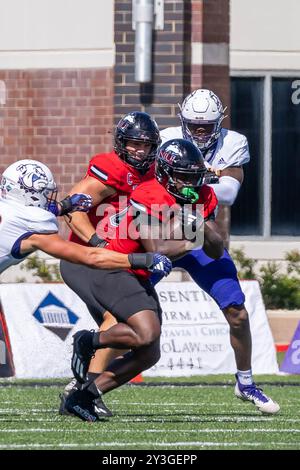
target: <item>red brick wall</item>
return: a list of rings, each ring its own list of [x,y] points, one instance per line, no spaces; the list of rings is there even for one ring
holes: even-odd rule
[[[39,160],[47,164],[53,172],[59,186],[61,194],[65,195],[74,183],[78,181],[85,173],[89,159],[92,155],[101,151],[110,151],[112,143],[111,133],[113,118],[113,106],[112,89],[113,73],[111,69],[96,69],[60,70],[53,69],[49,70],[0,71],[0,78],[6,85],[6,103],[0,107],[2,125],[0,127],[0,173],[11,163],[19,159],[30,158]]]
[[[229,67],[222,65],[191,65],[191,47],[193,42],[220,44],[229,43],[229,0],[164,0],[164,30],[153,32],[153,71],[152,82],[148,84],[139,84],[134,81],[134,48],[135,34],[132,28],[132,0],[115,0],[115,32],[116,54],[114,99],[115,115],[115,122],[124,114],[134,109],[140,109],[153,115],[157,120],[160,127],[178,125],[178,102],[182,102],[183,98],[194,89],[202,87],[212,88],[220,97],[226,106],[229,106],[230,97],[229,92]]]
[[[192,0],[192,42],[202,42],[206,44],[225,44],[229,44],[229,0]],[[191,76],[191,89],[201,88],[200,87],[212,89],[220,98],[229,111],[230,105],[230,92],[229,69],[229,65],[193,65]],[[224,124],[227,126],[231,125],[228,118]]]
[[[191,38],[192,42],[202,42],[203,40],[203,23],[202,25],[203,19],[203,0],[192,0],[191,3],[192,16],[191,31]]]
[[[158,123],[161,128],[173,125],[178,125],[178,108],[177,103],[182,101],[184,96],[190,91],[190,50],[191,18],[190,1],[164,0],[164,9],[165,15],[164,30],[153,31],[153,71],[151,84],[137,84],[134,79],[134,49],[135,33],[132,29],[132,0],[115,0],[115,33],[116,55],[114,101],[116,122],[123,115],[133,110],[140,110],[148,112],[156,118]]]
[[[192,42],[201,42],[204,44],[213,44],[223,46],[223,44],[229,44],[229,0],[192,0],[192,21],[191,36]],[[222,101],[223,105],[227,107],[226,114],[230,115],[230,90],[229,65],[210,65],[205,63],[202,65],[192,65],[191,74],[191,89],[204,88],[212,89],[218,95]],[[217,220],[226,246],[229,247],[230,215],[230,207],[220,206]],[[228,116],[223,123],[225,127],[230,127],[230,120]]]
[[[28,157],[37,159],[49,164],[54,173],[64,195],[84,173],[90,156],[98,152],[110,150],[112,141],[111,131],[113,123],[125,113],[135,109],[142,109],[154,115],[162,128],[171,125],[178,125],[178,103],[193,89],[205,86],[217,92],[228,107],[229,103],[229,89],[228,66],[191,65],[191,42],[221,43],[229,41],[229,0],[164,0],[165,26],[164,31],[155,31],[153,35],[153,78],[152,83],[141,85],[134,81],[134,31],[132,31],[132,0],[115,0],[115,29],[116,59],[115,70],[108,69],[0,71],[0,80],[4,81],[7,89],[7,100],[5,105],[0,108],[3,118],[0,127],[0,171],[15,160]]]
[[[230,0],[193,0],[193,2],[198,3],[203,3],[202,7],[203,37],[203,42],[212,43],[229,43],[229,4]]]

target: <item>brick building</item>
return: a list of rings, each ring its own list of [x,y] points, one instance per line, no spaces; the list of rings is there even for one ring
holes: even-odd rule
[[[200,87],[212,88],[228,108],[233,127],[246,134],[249,140],[252,160],[246,171],[245,181],[232,213],[233,246],[242,243],[251,256],[261,258],[282,258],[285,248],[299,248],[300,218],[296,192],[299,187],[299,166],[296,161],[299,143],[297,135],[300,119],[300,106],[291,106],[290,91],[300,75],[300,36],[298,28],[288,26],[300,15],[300,6],[298,0],[287,0],[284,12],[271,0],[260,1],[236,0],[164,0],[163,29],[153,30],[152,81],[145,85],[134,81],[134,47],[135,33],[132,28],[132,0],[92,0],[65,2],[57,0],[23,0],[0,0],[0,172],[12,162],[26,157],[41,160],[50,166],[58,182],[62,195],[66,194],[72,185],[83,176],[89,159],[93,154],[111,150],[113,126],[120,116],[131,110],[140,109],[152,113],[161,128],[177,124],[178,103],[193,89]],[[285,33],[279,37],[277,32],[283,28]],[[278,187],[286,193],[283,199]],[[281,112],[275,113],[278,102]]]
[[[90,156],[98,152],[111,150],[111,133],[114,123],[124,114],[134,109],[140,109],[153,114],[161,128],[178,123],[178,103],[194,88],[202,86],[215,88],[228,107],[229,101],[228,45],[229,39],[229,0],[212,0],[208,2],[200,0],[164,0],[164,30],[153,32],[153,76],[150,84],[139,84],[134,81],[134,41],[135,33],[132,29],[132,0],[105,1],[109,12],[102,20],[102,11],[94,0],[89,0],[83,4],[77,0],[70,21],[66,16],[57,26],[55,11],[59,15],[62,6],[57,2],[51,2],[53,24],[49,31],[50,37],[40,41],[38,36],[42,31],[42,25],[30,36],[29,30],[37,20],[43,23],[44,17],[40,9],[36,10],[33,5],[21,24],[22,32],[16,46],[6,38],[11,55],[0,53],[0,82],[3,88],[2,94],[0,148],[0,172],[13,161],[26,157],[40,160],[48,164],[54,172],[63,194],[83,175]],[[109,60],[100,59],[97,67],[97,56],[83,54],[88,50],[93,51],[97,45],[101,49],[100,39],[91,35],[89,44],[84,37],[87,27],[80,33],[81,13],[91,28],[104,28],[114,39],[107,49]],[[55,27],[64,29],[67,37],[72,25],[79,36],[68,41],[62,37],[60,45],[54,37]],[[72,56],[69,50],[77,48],[77,55]],[[93,23],[92,16],[98,14],[98,19]],[[12,8],[2,0],[8,10]],[[24,34],[28,35],[24,42]]]

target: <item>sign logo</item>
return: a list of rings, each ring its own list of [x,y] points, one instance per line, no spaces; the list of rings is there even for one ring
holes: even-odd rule
[[[56,297],[50,292],[45,297],[34,312],[33,315],[38,322],[42,324],[45,328],[57,335],[60,339],[64,341],[73,327],[78,321],[79,317],[67,307]]]

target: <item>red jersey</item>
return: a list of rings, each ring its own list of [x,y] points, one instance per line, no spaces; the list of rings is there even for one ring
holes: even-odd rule
[[[115,189],[116,193],[102,201],[98,206],[94,207],[89,211],[88,216],[99,237],[108,240],[114,237],[116,228],[128,210],[130,195],[140,182],[153,177],[154,171],[154,164],[145,176],[142,175],[133,167],[127,164],[113,151],[110,153],[97,154],[90,160],[88,169],[85,177],[89,176],[98,180],[102,183]],[[71,231],[70,240],[83,245],[88,245]]]
[[[131,194],[130,202],[132,206],[127,212],[116,232],[116,237],[109,242],[108,249],[123,253],[134,253],[145,252],[138,235],[138,231],[134,230],[135,224],[133,218],[136,210],[156,218],[162,223],[168,219],[169,209],[178,206],[175,197],[168,193],[166,189],[154,178],[140,184]],[[207,220],[214,215],[218,202],[213,189],[207,185],[203,185],[199,190],[199,198],[197,202],[192,205],[192,209],[196,210],[198,205],[202,204],[202,214],[205,220]],[[130,270],[140,277],[147,278],[151,275],[148,271],[140,269],[141,270]]]

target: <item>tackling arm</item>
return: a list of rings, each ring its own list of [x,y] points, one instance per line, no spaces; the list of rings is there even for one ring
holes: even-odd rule
[[[99,205],[103,200],[112,195],[116,192],[114,188],[107,186],[103,184],[99,181],[92,177],[88,176],[73,187],[70,193],[70,195],[77,193],[84,193],[89,194],[92,198],[93,204],[92,202],[93,207]],[[95,229],[91,223],[87,214],[83,212],[76,212],[72,214],[72,218],[69,221],[69,217],[65,217],[65,221],[73,232],[74,233],[85,242],[88,243],[95,233]]]
[[[39,249],[52,256],[74,263],[86,265],[94,268],[109,269],[127,269],[131,267],[131,264],[128,259],[128,255],[119,253],[112,251],[99,248],[85,247],[72,242],[63,240],[58,234],[33,234],[28,239],[21,241],[21,253],[28,253]]]
[[[75,243],[63,240],[57,233],[53,234],[34,234],[21,242],[21,247],[20,252],[23,254],[28,254],[38,249],[43,251],[54,257],[78,264],[82,264],[92,268],[103,269],[126,269],[130,268],[137,269],[147,269],[152,272],[167,275],[169,274],[172,268],[172,264],[168,258],[157,253],[141,253],[125,254],[101,248],[87,247],[82,246]]]

